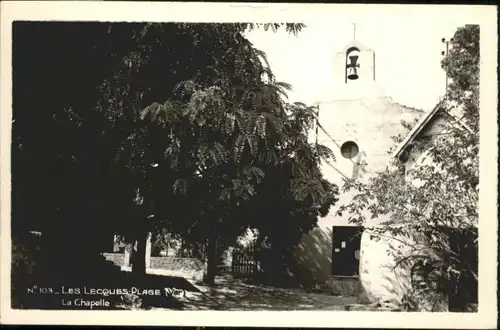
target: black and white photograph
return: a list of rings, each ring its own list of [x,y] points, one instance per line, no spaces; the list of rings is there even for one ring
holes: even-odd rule
[[[495,296],[496,254],[496,136],[496,46],[486,41],[496,37],[495,6],[391,6],[275,4],[274,15],[258,15],[266,6],[245,9],[242,4],[212,4],[191,3],[192,19],[183,4],[168,11],[151,3],[130,4],[96,3],[64,5],[53,19],[55,4],[48,1],[47,19],[39,12],[2,23],[2,62],[2,94],[2,308],[14,313],[84,312],[90,323],[95,311],[152,312],[166,325],[177,325],[162,312],[320,312],[321,318],[335,319],[337,314],[352,323],[362,311],[386,323],[406,313],[416,320],[423,313],[477,321],[452,327],[494,326]],[[287,317],[274,315],[274,324],[294,326]],[[151,19],[144,14],[149,5],[149,12],[166,12]],[[302,7],[320,14],[299,16]],[[130,5],[124,18],[112,14]],[[486,74],[494,92],[484,88]],[[213,314],[212,325],[225,314]],[[255,313],[245,319],[251,321],[262,317]],[[70,13],[62,20],[63,7]],[[196,326],[205,325],[198,316]]]

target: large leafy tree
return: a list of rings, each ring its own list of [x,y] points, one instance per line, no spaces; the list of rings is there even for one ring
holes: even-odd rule
[[[153,24],[63,23],[16,23],[14,69],[13,178],[13,233],[20,233],[28,229],[40,229],[57,252],[80,250],[84,255],[103,248],[94,242],[96,234],[109,239],[111,233],[121,233],[130,241],[139,240],[139,256],[144,256],[146,232],[166,228],[193,241],[214,246],[216,239],[230,241],[254,221],[241,213],[256,196],[265,193],[263,179],[271,180],[271,174],[287,173],[295,179],[279,181],[288,188],[293,181],[297,211],[306,199],[314,211],[334,192],[314,166],[321,156],[328,156],[327,148],[305,144],[304,133],[312,119],[310,109],[302,105],[287,105],[282,98],[290,86],[276,81],[263,53],[253,47],[242,33],[259,26],[251,24]],[[263,28],[275,30],[282,27],[291,33],[299,33],[302,24],[265,24]],[[310,210],[308,219],[299,226],[305,230],[315,221],[315,214]],[[144,257],[134,263],[135,271],[144,272]],[[214,274],[214,255],[210,255],[210,277]],[[62,244],[72,244],[73,249],[61,249]],[[283,225],[293,227],[296,223],[283,221]],[[265,213],[253,213],[257,218]]]
[[[79,232],[74,223],[91,227],[101,200],[105,180],[107,159],[112,153],[113,148],[106,134],[109,130],[104,120],[91,110],[101,95],[96,87],[101,82],[117,55],[113,56],[108,39],[108,26],[104,24],[90,24],[85,29],[81,23],[67,23],[15,22],[13,32],[13,93],[13,100],[12,187],[13,215],[12,228],[14,236],[28,229],[42,230],[44,237],[54,234],[48,241],[65,240],[71,247],[60,252],[78,248],[78,236],[57,234],[58,230],[70,227]],[[123,50],[115,48],[113,54],[124,54]]]
[[[441,64],[451,81],[445,98],[438,106],[442,109],[439,114],[444,120],[441,134],[430,140],[418,140],[413,142],[411,152],[421,153],[419,163],[403,176],[400,169],[404,168],[406,159],[395,159],[393,166],[378,174],[365,184],[350,180],[346,181],[343,190],[357,189],[359,192],[350,203],[341,207],[341,211],[350,213],[350,221],[363,225],[371,218],[385,216],[387,220],[375,229],[375,235],[399,238],[401,244],[392,251],[399,263],[413,264],[420,261],[422,266],[433,264],[428,255],[440,260],[440,266],[429,272],[437,276],[434,281],[428,276],[430,293],[442,290],[449,295],[457,294],[459,283],[469,283],[459,287],[463,292],[472,281],[472,286],[477,285],[477,242],[479,163],[478,151],[479,145],[479,105],[478,101],[479,85],[479,26],[469,25],[457,29],[451,43],[451,49]],[[421,304],[414,302],[407,308],[423,308]],[[400,142],[405,136],[397,136],[394,142]],[[408,130],[412,127],[412,123],[406,123]]]
[[[230,244],[256,220],[243,215],[241,211],[259,195],[263,177],[267,174],[286,170],[284,164],[295,158],[292,175],[296,176],[293,187],[287,182],[283,182],[282,190],[303,191],[294,195],[297,200],[303,200],[313,194],[313,208],[324,202],[330,191],[317,168],[320,158],[330,155],[327,149],[307,144],[307,130],[313,121],[312,110],[300,104],[288,105],[282,100],[289,86],[275,81],[264,54],[256,49],[243,37],[239,26],[213,26],[215,33],[229,33],[231,37],[223,36],[216,39],[230,41],[221,46],[220,56],[216,56],[216,64],[200,77],[181,82],[176,88],[179,98],[167,100],[163,103],[154,102],[141,112],[142,119],[150,119],[151,125],[142,141],[151,141],[152,127],[164,132],[163,147],[141,155],[143,164],[141,171],[154,163],[155,170],[149,170],[147,175],[155,176],[154,181],[169,182],[167,191],[163,185],[158,192],[145,177],[140,179],[144,200],[155,219],[144,228],[150,230],[152,224],[166,226],[196,242],[207,244],[207,282],[214,282],[217,242]],[[252,212],[256,219],[268,219],[270,214]],[[175,205],[184,207],[179,209],[172,208],[172,201],[176,201]],[[287,224],[280,221],[286,227],[291,227],[292,223]],[[308,186],[299,186],[307,182]]]

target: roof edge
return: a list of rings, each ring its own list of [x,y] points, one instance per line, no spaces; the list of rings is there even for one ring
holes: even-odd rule
[[[354,47],[358,48],[360,52],[367,51],[374,52],[374,49],[371,48],[365,45],[357,40],[352,40],[342,48],[341,47],[337,53],[345,53],[349,48]]]
[[[408,146],[418,135],[427,125],[431,120],[442,108],[444,101],[445,100],[441,100],[441,101],[437,103],[435,107],[422,118],[408,134],[404,140],[402,141],[393,154],[393,158],[399,158],[403,152]]]

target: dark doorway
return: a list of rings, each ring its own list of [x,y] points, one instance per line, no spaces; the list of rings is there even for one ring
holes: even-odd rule
[[[359,261],[360,245],[362,229],[361,227],[347,226],[333,226],[332,231],[332,276],[357,276],[359,273]]]

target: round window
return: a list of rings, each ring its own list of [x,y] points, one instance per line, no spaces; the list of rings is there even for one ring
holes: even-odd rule
[[[359,152],[359,150],[358,146],[355,142],[351,141],[346,141],[348,142],[343,143],[341,147],[341,153],[344,158],[351,159],[357,156]]]

